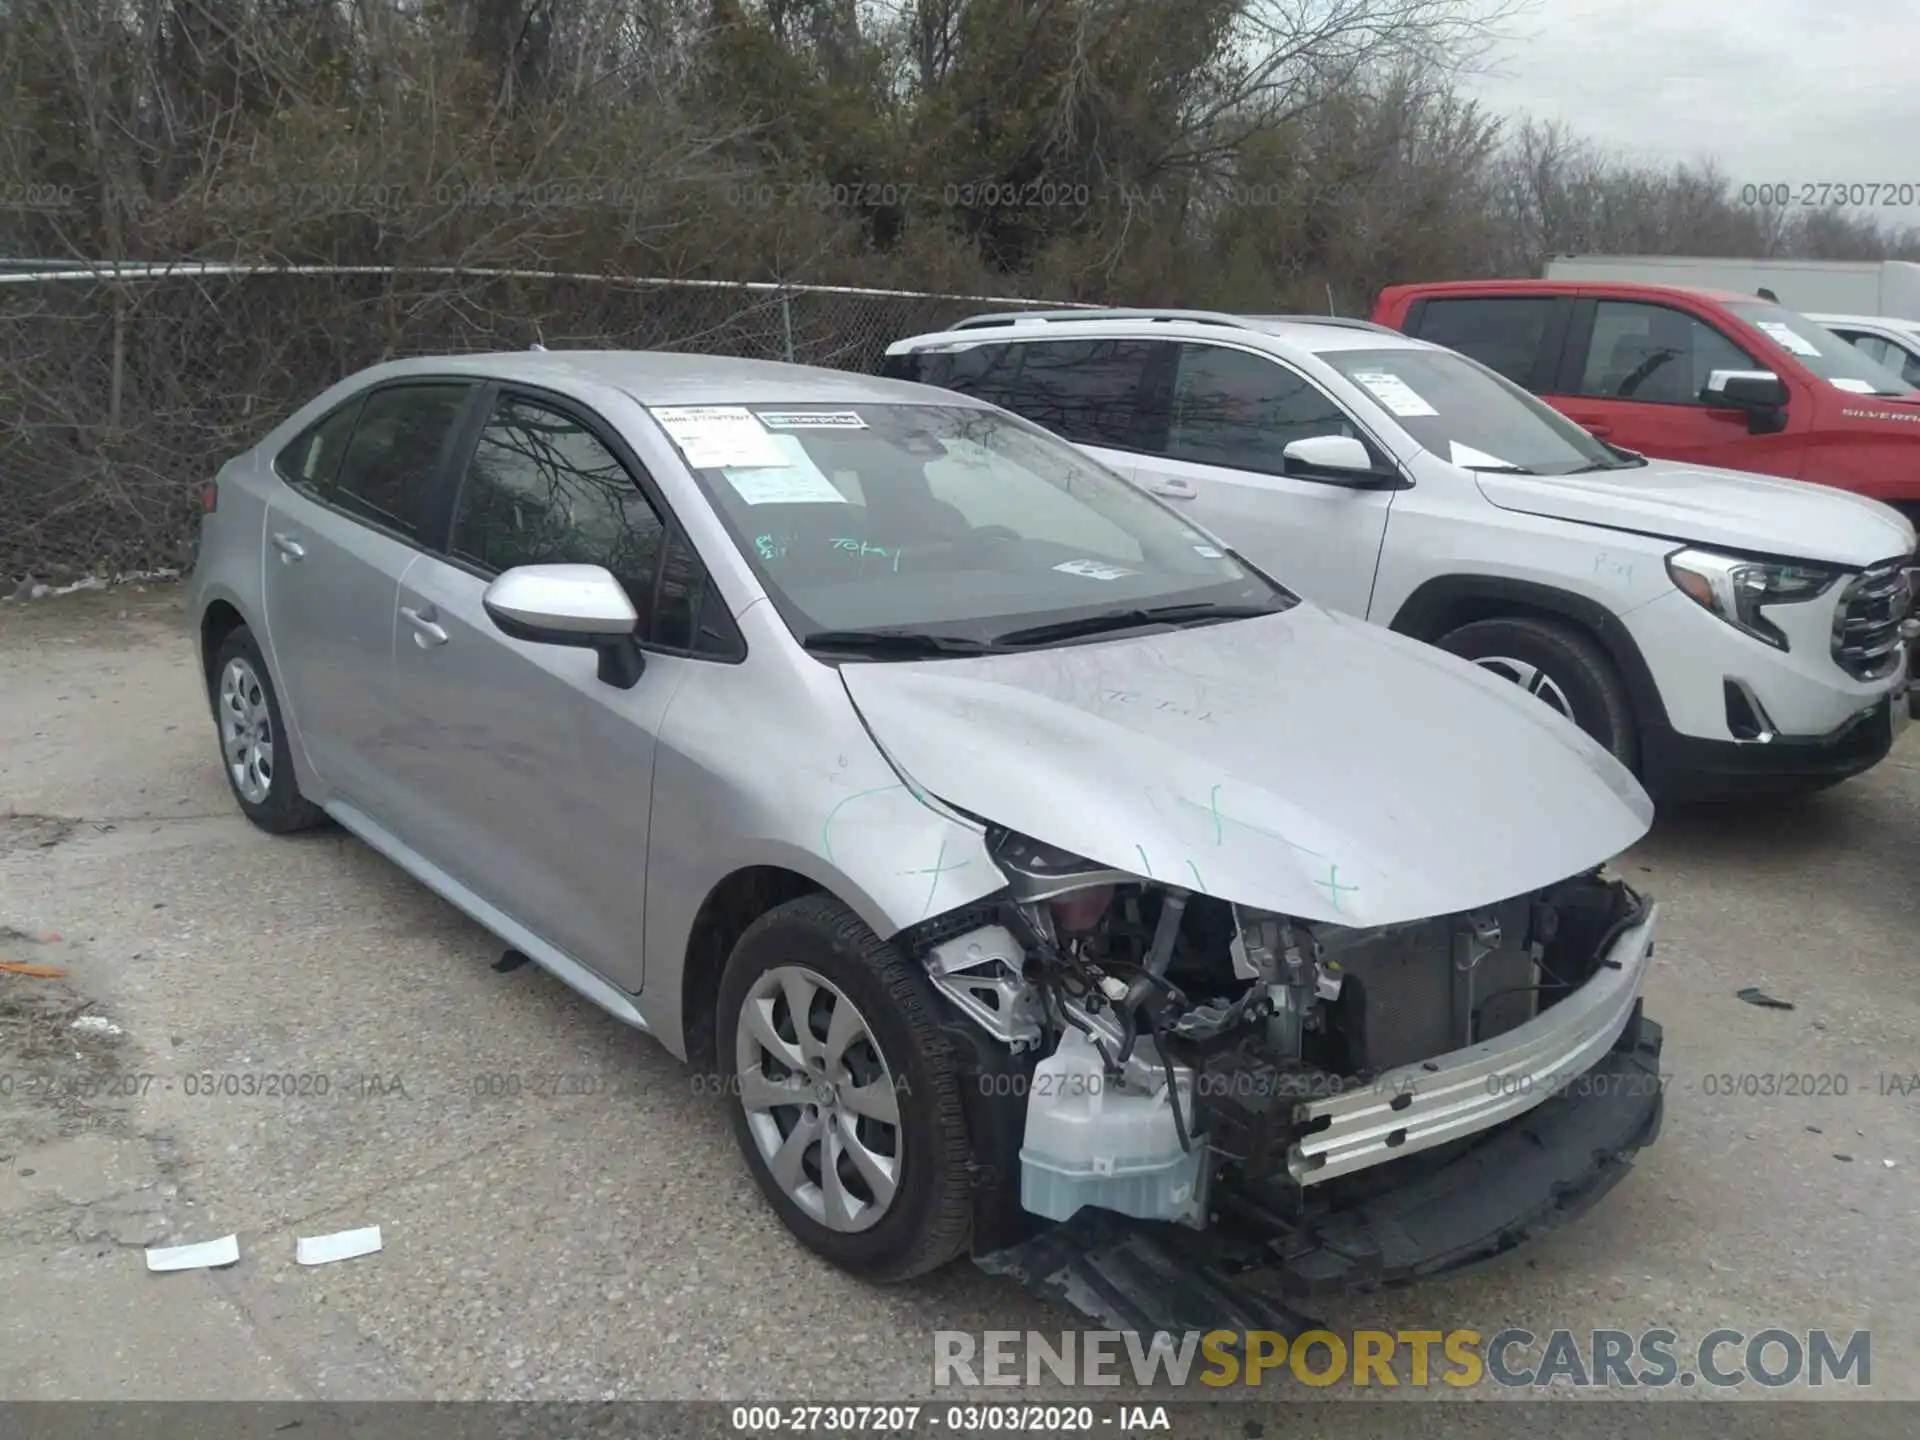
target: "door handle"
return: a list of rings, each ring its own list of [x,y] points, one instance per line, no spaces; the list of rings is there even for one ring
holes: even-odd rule
[[[1181,479],[1163,479],[1151,483],[1149,488],[1152,493],[1168,498],[1183,499],[1197,498],[1197,491],[1192,482]]]
[[[283,563],[290,563],[304,558],[306,552],[301,544],[290,534],[282,532],[273,534],[271,538],[274,546],[281,554]]]
[[[424,610],[401,606],[400,613],[415,630],[414,642],[422,648],[446,644],[450,637],[445,629],[435,622],[436,611],[429,605]]]

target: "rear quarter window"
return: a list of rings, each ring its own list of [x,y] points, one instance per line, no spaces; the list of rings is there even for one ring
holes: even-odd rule
[[[1542,354],[1551,331],[1560,296],[1496,297],[1477,298],[1441,298],[1426,301],[1408,331],[1421,339],[1461,352],[1516,383],[1530,386],[1541,370]]]

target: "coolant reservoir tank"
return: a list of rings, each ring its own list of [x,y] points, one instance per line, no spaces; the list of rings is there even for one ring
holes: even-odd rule
[[[1197,1218],[1203,1203],[1204,1142],[1193,1136],[1192,1073],[1184,1067],[1175,1066],[1176,1089],[1191,1144],[1184,1150],[1166,1087],[1151,1095],[1121,1090],[1106,1076],[1101,1058],[1088,1037],[1070,1028],[1053,1054],[1038,1063],[1031,1082],[1022,1151],[1021,1203],[1028,1211],[1050,1219],[1064,1221],[1084,1206],[1094,1206],[1141,1219],[1176,1221]],[[1150,1040],[1141,1040],[1135,1052],[1157,1070],[1161,1061]]]

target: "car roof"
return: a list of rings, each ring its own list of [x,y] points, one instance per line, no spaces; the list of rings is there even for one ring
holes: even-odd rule
[[[1831,322],[1845,324],[1873,326],[1910,333],[1920,331],[1920,321],[1896,317],[1850,314],[1803,312],[1807,318],[1823,324]]]
[[[1430,344],[1387,328],[1345,318],[1143,309],[1084,315],[1066,311],[1037,314],[1007,312],[1004,316],[984,315],[947,330],[914,336],[897,343],[896,349],[952,344],[960,339],[983,344],[1044,338],[1082,340],[1125,332],[1134,337],[1142,330],[1179,339],[1251,343],[1259,347],[1315,353],[1350,350],[1435,348]]]
[[[1682,294],[1724,302],[1754,302],[1762,298],[1755,294],[1708,287],[1589,278],[1509,279],[1411,283],[1387,288],[1393,295],[1496,295],[1506,293],[1536,291],[1548,294],[1600,291],[1632,294],[1655,298],[1664,295]]]
[[[623,392],[641,404],[850,403],[935,404],[977,406],[981,403],[944,389],[849,371],[772,361],[669,351],[567,350],[531,350],[525,351],[423,356],[386,362],[358,373],[355,380],[384,380],[414,375],[471,375],[477,378],[563,386],[572,382],[603,386]]]

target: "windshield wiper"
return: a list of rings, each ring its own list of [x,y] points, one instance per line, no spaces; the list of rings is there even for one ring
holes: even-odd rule
[[[995,642],[907,629],[830,629],[811,632],[801,637],[800,643],[806,650],[889,652],[901,655],[960,654],[991,653],[1000,648]]]
[[[1225,604],[1202,602],[1154,607],[1131,608],[1013,630],[994,637],[991,643],[997,647],[1029,646],[1117,631],[1162,625],[1255,618],[1278,613],[1290,607],[1286,605]]]

